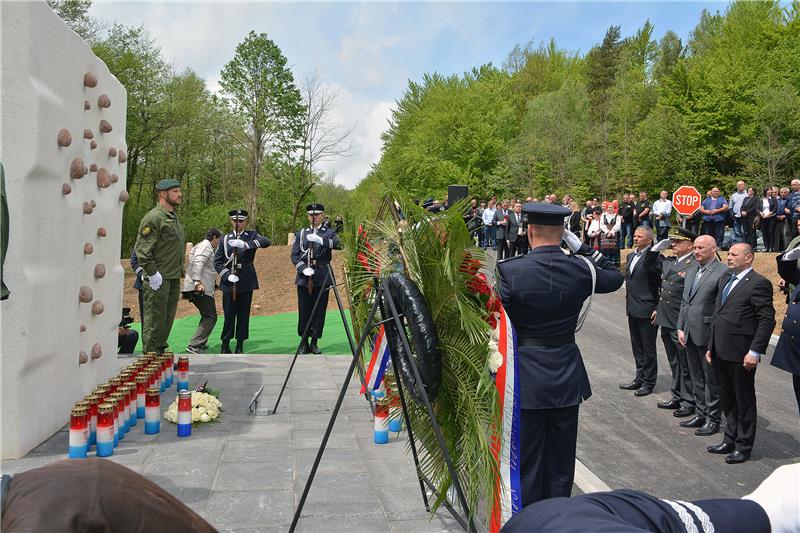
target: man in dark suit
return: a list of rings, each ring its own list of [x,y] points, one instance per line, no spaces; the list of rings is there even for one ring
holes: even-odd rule
[[[653,232],[649,227],[641,226],[634,231],[634,252],[628,255],[625,273],[626,291],[626,309],[632,348],[636,369],[635,378],[630,383],[618,385],[622,390],[635,390],[635,396],[645,396],[652,393],[657,377],[657,363],[656,340],[658,326],[654,325],[653,316],[656,307],[661,281],[661,263],[663,259],[660,254],[650,249],[653,238]]]
[[[520,203],[514,204],[514,211],[509,216],[508,232],[507,239],[509,243],[509,257],[520,255],[524,255],[528,250],[527,225],[527,220],[526,215],[522,212]]]
[[[686,428],[696,428],[695,434],[699,436],[709,436],[718,432],[721,418],[721,411],[716,373],[704,356],[708,341],[710,325],[717,293],[717,282],[726,272],[725,266],[715,258],[717,247],[715,237],[704,234],[696,239],[693,246],[693,251],[696,264],[687,271],[679,316],[676,324],[679,342],[685,347],[696,411],[695,417],[679,424]]]
[[[800,238],[795,238],[785,253],[776,257],[778,274],[782,277],[782,286],[787,293],[787,308],[785,317],[782,323],[781,334],[772,356],[771,365],[788,372],[792,374],[793,386],[797,404],[800,410]]]
[[[663,258],[661,277],[661,290],[658,304],[654,314],[655,324],[661,328],[661,335],[672,373],[671,392],[670,400],[656,404],[659,408],[675,410],[673,414],[677,417],[691,416],[695,411],[695,406],[685,349],[679,342],[677,336],[677,322],[682,300],[686,272],[695,263],[692,253],[693,242],[697,235],[683,228],[674,228],[669,238],[661,241],[653,246],[653,251],[658,252],[670,245],[675,256]]]
[[[497,261],[510,257],[510,253],[507,239],[508,231],[508,220],[511,212],[509,208],[509,200],[503,200],[502,204],[497,209],[495,213],[496,231]]]
[[[775,324],[775,313],[772,297],[773,286],[769,280],[752,269],[754,254],[752,247],[746,243],[732,245],[727,260],[729,274],[718,281],[719,294],[716,301],[706,357],[707,361],[714,361],[718,377],[722,406],[726,421],[723,443],[707,448],[710,453],[727,454],[725,461],[729,464],[741,463],[749,460],[755,437],[757,418],[756,401],[754,384],[756,368],[762,355],[766,352]]]
[[[516,332],[519,356],[521,421],[520,426],[520,463],[523,506],[550,497],[567,497],[571,494],[574,474],[579,404],[591,395],[588,377],[574,336],[584,301],[594,293],[608,293],[617,290],[623,282],[623,276],[606,257],[582,244],[579,238],[563,228],[564,217],[570,214],[569,209],[556,205],[530,202],[522,207],[528,216],[528,235],[533,249],[527,254],[498,262],[498,292]],[[563,237],[573,255],[565,255],[559,245]]]

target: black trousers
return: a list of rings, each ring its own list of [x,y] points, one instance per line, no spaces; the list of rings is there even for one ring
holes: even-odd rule
[[[520,444],[520,459],[522,495],[522,506],[527,505],[543,499],[557,497],[570,497],[574,478],[575,460],[579,405],[569,407],[533,410],[521,409]]]
[[[632,352],[634,357],[636,369],[635,380],[641,382],[643,387],[654,388],[657,378],[657,360],[656,341],[658,326],[652,324],[649,318],[637,318],[629,315],[628,321]]]
[[[307,287],[297,286],[298,306],[298,329],[297,334],[302,337],[304,331],[309,320],[311,321],[311,326],[307,335],[314,339],[318,339],[322,337],[324,326],[327,306],[330,290],[327,288],[314,287],[311,293],[309,293]],[[320,297],[320,291],[322,293],[320,302],[312,317],[311,312],[318,297]]]
[[[228,342],[235,336],[238,342],[248,339],[249,335],[249,325],[250,311],[252,300],[252,290],[247,292],[238,292],[236,300],[233,300],[232,294],[227,292],[223,292],[223,302],[224,320],[221,338],[223,342]]]
[[[127,328],[124,335],[118,335],[118,353],[123,354],[131,354],[134,352],[136,345],[138,341],[139,335],[137,331]]]
[[[676,330],[661,326],[661,337],[665,348],[672,375],[671,388],[672,399],[678,399],[682,407],[691,408],[695,407],[694,397],[692,393],[691,380],[689,372],[685,349],[678,341]]]
[[[510,248],[509,257],[526,254],[528,250],[528,239],[526,234],[522,236],[518,236],[514,242],[510,242]]]
[[[721,412],[720,397],[717,373],[714,367],[718,359],[713,360],[713,364],[709,364],[705,358],[707,347],[703,345],[696,345],[690,337],[686,344],[686,351],[688,364],[697,414],[715,423],[719,424],[721,420]]]
[[[508,242],[505,238],[501,239],[496,239],[497,255],[497,261],[510,257],[510,252]]]
[[[774,216],[762,220],[761,227],[762,235],[762,239],[764,246],[764,251],[770,252],[773,251],[773,245],[774,235],[776,220]]]
[[[793,380],[793,387],[799,412],[800,410],[800,375],[793,374],[792,378]]]
[[[138,293],[138,299],[140,315],[140,323],[141,331],[144,331],[144,313],[143,290],[139,288]]]
[[[775,224],[773,235],[772,250],[776,252],[781,252],[785,249],[788,244],[788,242],[785,237],[785,227],[786,221],[782,220],[776,219]]]
[[[757,418],[756,398],[754,383],[756,369],[747,371],[741,362],[729,361],[715,358],[714,363],[718,378],[722,408],[725,415],[724,443],[735,444],[736,450],[749,453],[753,446],[756,432]]]
[[[721,247],[723,242],[724,237],[725,223],[724,221],[703,221],[703,234],[712,236],[715,238],[718,247]]]

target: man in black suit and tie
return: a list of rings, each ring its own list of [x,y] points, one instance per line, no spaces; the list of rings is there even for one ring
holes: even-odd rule
[[[743,463],[750,458],[756,431],[757,415],[754,382],[756,368],[762,355],[766,352],[775,323],[771,281],[752,270],[754,255],[752,247],[745,242],[731,246],[727,260],[730,275],[722,277],[718,283],[719,295],[716,302],[706,357],[708,362],[714,361],[718,377],[722,406],[726,420],[723,443],[706,448],[710,453],[727,454],[725,461],[729,464]]]
[[[508,232],[509,217],[511,212],[509,208],[509,200],[503,200],[502,204],[497,209],[495,213],[496,231],[497,261],[510,257],[508,242],[507,238]]]
[[[650,250],[653,238],[652,229],[641,225],[634,233],[635,251],[628,255],[625,274],[626,290],[626,309],[632,348],[636,369],[635,377],[631,383],[618,385],[622,390],[635,390],[635,396],[645,396],[651,394],[657,380],[657,363],[656,340],[658,327],[654,323],[653,314],[656,308],[661,281],[661,263],[663,259],[659,253]]]
[[[521,204],[517,202],[514,206],[514,211],[509,215],[508,224],[508,233],[507,238],[509,245],[509,250],[508,257],[527,254],[528,249],[527,226],[527,217],[522,211]]]
[[[684,428],[697,428],[695,434],[699,436],[709,436],[718,432],[721,419],[721,411],[716,373],[710,364],[706,362],[704,355],[707,347],[714,306],[718,291],[717,282],[726,272],[725,266],[716,258],[717,245],[713,236],[703,235],[696,239],[693,246],[693,251],[696,264],[686,274],[683,296],[677,324],[678,341],[685,347],[696,411],[695,415],[692,419],[679,423]]]

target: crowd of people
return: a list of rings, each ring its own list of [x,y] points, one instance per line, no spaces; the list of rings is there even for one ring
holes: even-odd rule
[[[253,292],[260,287],[254,263],[256,250],[270,246],[272,241],[247,226],[249,213],[242,208],[229,211],[232,230],[224,235],[218,228],[209,228],[203,240],[192,247],[186,264],[184,260],[186,243],[184,229],[177,216],[176,209],[181,203],[182,197],[179,181],[166,179],[157,182],[158,204],[142,218],[131,258],[131,267],[137,276],[134,286],[139,292],[143,353],[166,351],[180,295],[195,306],[200,314],[200,322],[186,349],[188,353],[200,354],[208,349],[208,340],[217,322],[215,290],[222,292],[224,320],[221,336],[221,353],[244,353],[244,343],[249,337],[249,323]],[[323,332],[329,282],[326,274],[332,258],[331,251],[342,247],[338,235],[344,223],[338,215],[333,224],[324,216],[324,205],[315,203],[307,206],[309,226],[296,232],[290,259],[297,270],[296,280],[298,304],[298,334],[301,338],[300,353],[322,353],[317,343]],[[119,348],[121,353],[131,353],[136,342],[124,316],[119,333]],[[310,313],[319,296],[321,300],[317,313]],[[231,343],[235,338],[236,344],[232,351]]]

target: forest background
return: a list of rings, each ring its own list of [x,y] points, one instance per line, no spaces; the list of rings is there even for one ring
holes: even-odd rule
[[[468,184],[471,196],[535,196],[570,193],[577,199],[617,197],[624,191],[671,191],[683,183],[705,190],[716,185],[729,194],[740,177],[755,186],[787,185],[800,171],[800,0],[789,3],[736,1],[716,13],[704,11],[686,42],[669,30],[657,41],[649,21],[632,35],[622,36],[619,25],[609,27],[603,40],[583,55],[559,48],[556,38],[515,46],[501,65],[478,65],[463,74],[428,73],[420,80],[410,80],[384,131],[382,158],[352,191],[336,184],[334,175],[319,172],[319,163],[348,155],[351,128],[332,123],[331,110],[336,104],[336,91],[313,74],[296,81],[280,48],[265,34],[246,34],[221,73],[221,92],[214,94],[191,68],[176,73],[144,27],[109,26],[87,15],[92,0],[46,0],[57,13],[86,40],[128,91],[127,134],[127,186],[131,198],[125,207],[121,256],[129,256],[141,217],[155,204],[154,184],[164,177],[180,181],[184,197],[179,213],[189,241],[196,242],[210,226],[228,229],[227,210],[242,206],[251,211],[251,225],[280,244],[288,233],[305,223],[304,206],[314,200],[325,204],[328,212],[353,220],[373,216],[386,182],[414,197],[446,197],[447,184]]]

